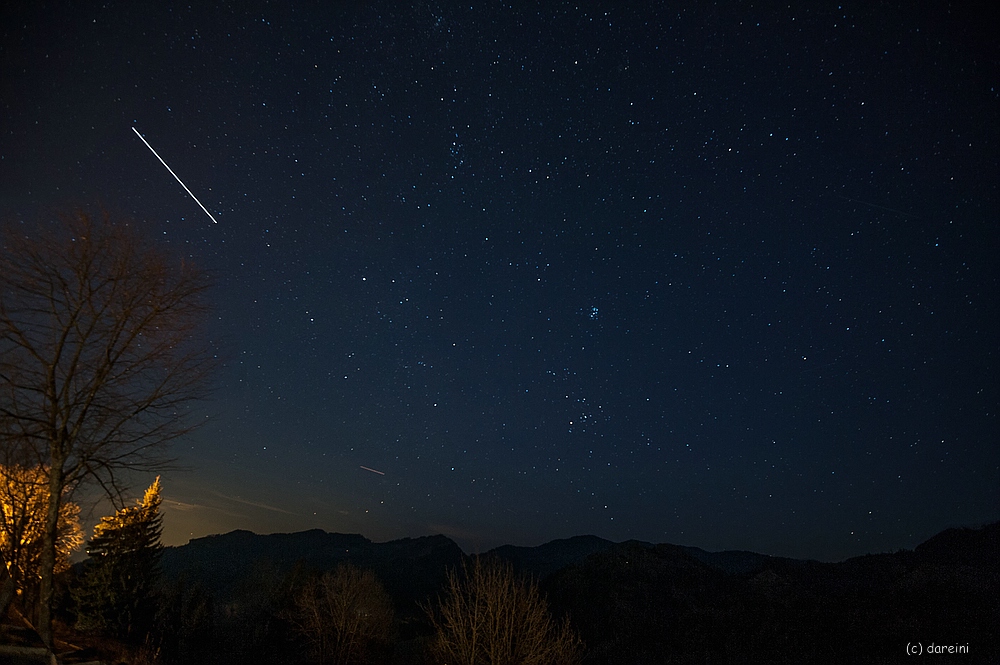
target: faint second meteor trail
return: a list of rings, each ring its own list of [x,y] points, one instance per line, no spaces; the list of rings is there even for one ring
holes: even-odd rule
[[[173,170],[167,164],[137,130],[133,125],[132,128],[135,133],[171,174],[191,197],[202,209],[214,223],[218,223],[214,217],[197,198],[185,184],[181,180]]]
[[[359,465],[361,469],[363,469],[370,472],[381,475],[385,475],[385,473],[381,471],[376,470],[372,468],[366,467],[368,466]]]

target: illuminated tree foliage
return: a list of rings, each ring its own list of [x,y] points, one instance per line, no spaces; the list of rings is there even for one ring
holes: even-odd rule
[[[48,503],[48,475],[45,468],[0,464],[0,550],[16,589],[27,606],[37,597],[46,510]],[[83,543],[83,533],[79,519],[80,507],[65,498],[61,501],[56,549],[55,573],[63,572],[70,567],[70,557]]]
[[[436,632],[431,647],[434,662],[462,665],[572,665],[580,662],[583,654],[582,642],[566,620],[558,624],[551,616],[546,602],[533,582],[521,580],[515,576],[509,563],[482,560],[477,557],[471,568],[465,567],[462,576],[454,570],[449,573],[445,594],[435,610],[427,611]]]
[[[156,592],[160,574],[159,564],[162,547],[160,540],[162,529],[160,482],[158,477],[135,506],[125,507],[112,516],[103,517],[94,529],[94,535],[87,548],[89,558],[79,586],[73,593],[77,606],[77,627],[82,630],[99,633],[134,643],[141,643],[152,629],[157,607]]]
[[[308,641],[314,662],[344,665],[373,662],[379,647],[387,643],[392,629],[393,615],[391,600],[372,571],[359,569],[351,564],[341,564],[336,570],[308,580],[295,596],[293,608],[287,617],[297,632]]]
[[[43,519],[37,628],[46,644],[52,645],[51,622],[59,520],[64,492],[90,480],[114,496],[121,495],[120,477],[130,471],[155,469],[163,462],[162,445],[190,430],[186,406],[204,393],[206,369],[213,361],[199,335],[205,312],[202,298],[209,284],[204,273],[145,241],[133,225],[81,212],[46,225],[6,224],[0,237],[0,449],[10,455],[1,461],[26,460],[45,467],[49,491]]]

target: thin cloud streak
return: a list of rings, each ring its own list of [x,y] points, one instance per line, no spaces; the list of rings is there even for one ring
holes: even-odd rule
[[[263,509],[284,514],[295,516],[302,516],[297,513],[263,503],[243,499],[236,497],[228,496],[217,492],[213,492],[214,495],[226,500]]]

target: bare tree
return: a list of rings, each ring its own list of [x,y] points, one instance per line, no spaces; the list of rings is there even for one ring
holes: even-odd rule
[[[430,649],[437,662],[465,665],[575,665],[581,661],[583,653],[582,643],[566,618],[560,624],[551,617],[546,602],[533,582],[517,579],[509,564],[493,560],[485,561],[477,557],[471,567],[463,567],[462,576],[455,570],[449,572],[445,595],[428,614],[436,632]]]
[[[58,524],[62,497],[85,481],[94,481],[112,496],[121,496],[123,471],[156,469],[165,461],[161,445],[190,430],[184,407],[203,394],[209,354],[196,337],[205,313],[203,298],[208,285],[205,273],[143,241],[133,226],[80,212],[33,231],[15,223],[6,225],[0,250],[0,443],[26,464],[45,467],[49,491],[42,550],[38,629],[46,643],[52,644],[51,618]]]
[[[350,564],[340,564],[336,570],[308,580],[295,596],[293,609],[287,616],[296,630],[308,640],[315,661],[322,664],[330,662],[342,665],[367,662],[372,656],[372,648],[387,642],[391,632],[394,612],[389,597],[372,571],[359,569]]]

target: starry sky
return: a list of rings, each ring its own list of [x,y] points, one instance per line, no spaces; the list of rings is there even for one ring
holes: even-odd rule
[[[830,560],[913,546],[944,528],[1000,519],[1000,448],[997,435],[998,47],[983,10],[961,2],[624,3],[614,2],[248,2],[5,3],[0,13],[0,216],[35,220],[80,205],[127,217],[216,276],[208,335],[221,360],[213,398],[192,415],[208,424],[172,447],[180,468],[164,473],[166,543],[242,528],[264,533],[314,528],[363,534],[375,540],[443,533],[470,551],[586,534]],[[219,223],[214,224],[134,133],[135,127]]]

